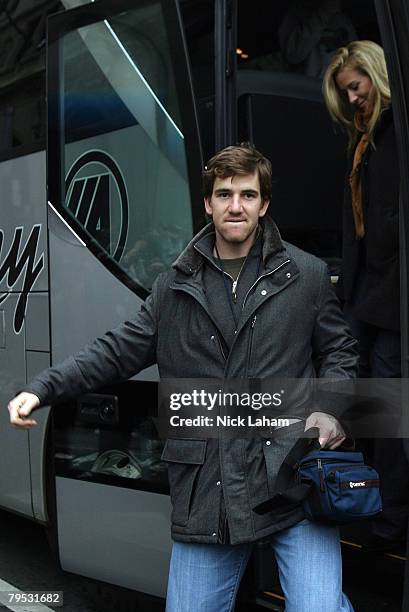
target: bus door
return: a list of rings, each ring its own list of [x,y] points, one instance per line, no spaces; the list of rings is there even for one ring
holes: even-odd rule
[[[80,349],[84,344],[133,315],[148,294],[157,275],[167,269],[203,222],[201,190],[201,153],[192,88],[178,4],[173,0],[100,0],[50,17],[48,32],[48,144],[47,151],[50,288],[51,358],[53,364]],[[55,467],[55,512],[60,561],[63,569],[161,597],[165,594],[170,550],[170,507],[166,468],[160,460],[162,444],[154,424],[157,370],[151,369],[129,381],[54,409],[53,443]]]
[[[402,377],[406,379],[409,377],[409,312],[408,303],[409,269],[409,241],[408,237],[409,227],[409,175],[408,171],[409,163],[409,67],[406,60],[409,52],[409,3],[392,0],[385,3],[377,0],[376,5],[380,20],[385,49],[392,94],[392,100],[397,137],[397,143],[399,154],[401,181],[400,192],[400,231],[401,297],[402,361]],[[407,428],[405,437],[409,437],[409,428]]]
[[[230,86],[236,91],[235,124],[230,127],[233,141],[251,140],[272,162],[274,181],[269,212],[276,222],[284,239],[325,260],[329,266],[333,283],[337,283],[341,265],[342,241],[342,205],[346,170],[347,140],[341,129],[331,121],[322,96],[322,77],[334,51],[354,40],[371,40],[384,47],[392,95],[392,103],[402,180],[400,222],[402,378],[408,378],[408,258],[409,146],[409,127],[408,123],[409,87],[408,55],[409,5],[406,0],[344,0],[338,3],[319,1],[302,2],[297,0],[273,2],[255,0],[251,3],[237,2],[237,32],[229,38],[237,41],[235,60],[228,71]],[[344,571],[346,590],[354,594],[353,601],[364,610],[390,604],[401,596],[401,585],[394,587],[402,575],[406,554],[381,555],[376,559],[389,588],[375,592],[373,579],[355,584],[357,576],[370,575],[374,564],[369,563],[369,555],[362,555],[361,528],[343,531]],[[265,570],[268,565],[269,550],[259,551],[262,561],[260,585],[265,587],[274,582]],[[259,598],[267,603],[282,604],[283,598],[279,588],[270,588]],[[407,596],[406,610],[409,605],[409,577],[406,584]],[[407,424],[401,437],[409,437]],[[408,399],[401,406],[409,406]]]
[[[400,300],[401,304],[402,366],[402,434],[406,454],[409,462],[409,391],[408,387],[409,373],[409,300],[408,296],[409,278],[409,242],[408,237],[409,225],[409,70],[407,59],[409,52],[409,3],[392,0],[385,2],[377,0],[376,4],[381,26],[390,78],[394,116],[399,156],[401,181],[400,190],[400,253],[401,291]],[[409,606],[409,534],[406,545],[406,556],[402,611],[407,610]]]

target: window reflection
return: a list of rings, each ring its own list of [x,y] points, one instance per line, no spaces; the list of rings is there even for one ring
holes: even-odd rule
[[[64,84],[64,113],[66,193],[65,206],[82,228],[137,286],[149,292],[157,275],[168,268],[190,239],[193,232],[184,136],[181,130],[181,118],[167,33],[159,3],[127,12],[67,34],[63,40]]]
[[[161,461],[163,442],[158,435],[153,414],[149,414],[155,407],[155,390],[151,383],[135,383],[131,381],[115,387],[115,394],[118,398],[119,416],[117,423],[106,422],[97,415],[90,418],[90,412],[85,413],[80,409],[89,396],[84,396],[76,402],[60,406],[54,411],[54,452],[57,475],[65,477],[133,488],[166,492],[168,484],[166,464]],[[142,401],[136,407],[134,403],[135,393]]]

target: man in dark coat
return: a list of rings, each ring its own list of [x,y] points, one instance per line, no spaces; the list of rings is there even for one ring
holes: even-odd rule
[[[342,592],[339,536],[336,528],[311,523],[305,519],[301,505],[259,515],[252,509],[271,495],[279,468],[298,435],[308,428],[318,427],[321,446],[334,450],[346,438],[339,421],[331,413],[335,406],[306,405],[304,392],[313,378],[345,380],[355,377],[357,362],[356,343],[348,332],[324,262],[282,241],[274,222],[267,217],[271,185],[271,164],[253,146],[247,144],[223,149],[210,160],[204,172],[205,209],[213,221],[192,240],[173,265],[172,271],[160,275],[137,316],[90,344],[83,351],[39,375],[9,405],[11,424],[25,428],[36,424],[29,416],[34,408],[94,390],[113,381],[124,380],[155,362],[163,379],[256,379],[291,378],[300,380],[302,393],[294,394],[288,428],[269,428],[250,438],[168,438],[162,457],[168,462],[172,512],[173,547],[167,598],[167,612],[226,612],[233,609],[237,590],[255,540],[269,536],[277,556],[287,612],[351,612],[351,604]]]

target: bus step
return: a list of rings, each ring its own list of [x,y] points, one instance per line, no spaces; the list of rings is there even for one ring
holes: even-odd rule
[[[273,591],[266,591],[256,596],[256,603],[259,607],[277,612],[284,612],[285,604],[284,597],[280,594]]]
[[[377,557],[382,559],[386,562],[388,560],[395,561],[403,565],[406,560],[406,554],[402,546],[402,549],[397,548],[396,550],[386,551],[381,551],[377,552],[366,550],[364,546],[358,542],[352,541],[342,537],[341,542],[343,553],[344,554],[376,555]]]

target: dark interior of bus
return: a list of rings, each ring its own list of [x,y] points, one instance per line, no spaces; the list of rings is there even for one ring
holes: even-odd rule
[[[325,107],[321,91],[323,77],[303,73],[302,67],[290,64],[284,57],[283,42],[280,32],[287,15],[297,3],[256,1],[237,3],[237,141],[251,141],[272,161],[274,180],[270,213],[276,221],[285,239],[325,259],[334,275],[339,273],[341,250],[341,205],[344,187],[347,141],[340,127],[332,122]],[[214,99],[214,3],[209,0],[197,0],[193,2],[181,2],[181,6],[188,48],[199,121],[204,159],[208,159],[215,150],[214,122],[215,118]],[[381,43],[373,0],[343,0],[340,7],[351,30],[346,38],[338,34],[340,46],[353,38],[368,39]],[[314,0],[308,0],[303,4],[314,6]]]
[[[290,40],[286,49],[283,39],[286,15],[296,3],[268,3],[258,0],[251,3],[238,3],[238,67],[237,80],[238,102],[238,140],[251,140],[273,163],[274,181],[270,213],[276,221],[285,239],[325,259],[334,275],[339,273],[341,249],[341,208],[344,186],[347,140],[340,128],[331,121],[322,98],[322,73],[313,76],[301,62],[292,64],[288,60]],[[358,39],[370,39],[380,43],[375,11],[372,0],[362,2],[342,1],[342,11],[353,32],[344,38],[338,32],[339,42],[344,45],[356,33]],[[305,44],[304,36],[313,35],[306,26],[296,44]],[[296,49],[290,48],[294,57]]]
[[[284,238],[326,260],[335,280],[340,270],[342,241],[341,212],[345,181],[347,150],[347,139],[341,128],[330,120],[322,95],[322,75],[304,74],[302,68],[290,64],[283,56],[281,27],[293,2],[269,2],[254,0],[252,3],[238,1],[237,27],[237,141],[251,141],[272,161],[274,178],[270,213],[277,223]],[[405,553],[385,556],[360,555],[360,527],[343,531],[344,574],[349,591],[360,611],[385,609],[398,610],[401,606],[391,598],[391,589],[399,593]],[[184,11],[185,24],[205,160],[214,152],[214,142],[209,129],[214,121],[213,93],[209,86],[213,75],[212,54],[212,2],[199,1],[201,15],[207,14],[208,29],[195,30],[194,12]],[[343,0],[341,4],[346,23],[350,23],[353,39],[339,41],[341,46],[354,39],[370,40],[382,44],[373,0]],[[259,559],[250,571],[256,571],[256,576],[249,576],[249,581],[258,581],[261,587],[271,580],[270,569],[263,576],[263,569],[271,567],[270,551],[259,548],[257,552]],[[364,587],[369,577],[375,578],[378,590]],[[276,575],[275,602],[280,602],[279,580]],[[190,39],[190,27],[196,36]],[[313,1],[306,0],[305,5],[313,5]],[[358,575],[362,583],[355,581]]]

